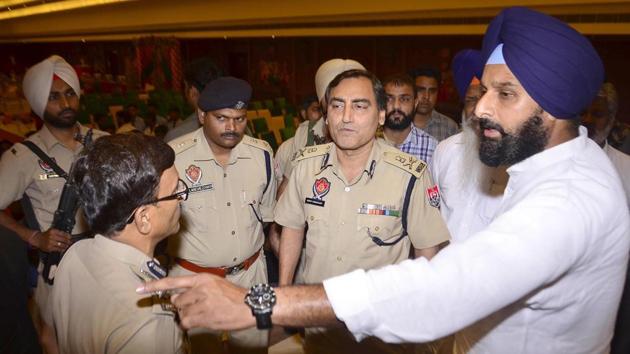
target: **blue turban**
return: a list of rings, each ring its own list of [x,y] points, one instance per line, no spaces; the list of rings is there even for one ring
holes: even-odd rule
[[[481,52],[477,50],[465,49],[458,52],[453,58],[451,66],[457,90],[461,101],[463,102],[465,97],[466,92],[473,78],[475,77],[480,80],[482,75],[484,65],[484,61],[482,61]]]
[[[492,20],[484,36],[482,49],[483,61],[486,62],[497,45],[503,43],[503,56],[506,64],[530,96],[547,112],[559,119],[570,119],[577,118],[583,109],[589,105],[601,87],[604,77],[604,68],[600,58],[588,39],[566,24],[555,18],[523,7],[512,7],[504,10]]]

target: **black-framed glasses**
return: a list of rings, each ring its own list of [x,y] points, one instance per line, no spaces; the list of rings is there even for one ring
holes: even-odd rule
[[[178,183],[176,191],[174,194],[164,197],[155,199],[148,202],[142,204],[135,208],[132,213],[127,220],[127,224],[132,223],[136,211],[141,205],[155,204],[159,202],[171,200],[186,201],[188,198],[190,190],[186,182],[181,179],[178,179]]]
[[[187,184],[182,179],[178,179],[178,183],[176,191],[174,194],[164,197],[156,199],[145,204],[152,204],[157,203],[163,201],[178,199],[180,201],[186,201],[188,197],[189,193],[189,188]]]

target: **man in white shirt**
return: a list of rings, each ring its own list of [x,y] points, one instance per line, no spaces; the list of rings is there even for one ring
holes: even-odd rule
[[[483,229],[493,220],[500,205],[508,177],[504,166],[490,167],[482,163],[479,157],[479,148],[478,121],[473,119],[475,106],[481,95],[481,74],[484,70],[480,50],[465,49],[455,55],[451,67],[460,99],[464,106],[462,112],[462,131],[440,142],[435,152],[431,170],[434,181],[439,187],[441,198],[440,210],[446,222],[454,242],[463,241],[469,236]]]
[[[166,279],[136,290],[142,293],[173,288],[190,289],[173,298],[184,327],[200,326],[217,329],[243,328],[254,325],[256,319],[267,314],[277,325],[337,325],[341,320],[359,341],[371,334],[389,342],[426,342],[464,329],[457,339],[462,351],[476,353],[604,353],[608,351],[626,270],[630,245],[630,218],[619,178],[602,150],[587,137],[585,129],[579,127],[576,119],[596,94],[604,78],[603,63],[588,40],[562,21],[519,6],[502,11],[491,23],[485,35],[483,49],[485,66],[482,82],[483,95],[474,110],[481,127],[480,159],[489,166],[506,165],[510,177],[497,217],[487,228],[462,242],[450,244],[430,261],[421,258],[367,272],[360,270],[325,280],[323,284],[282,288],[257,287],[248,292],[211,276]],[[250,307],[243,305],[244,296]]]
[[[598,94],[584,114],[582,118],[582,123],[588,128],[589,137],[602,147],[604,151],[615,167],[622,181],[625,191],[628,205],[630,206],[630,156],[614,148],[608,143],[607,139],[614,124],[618,107],[618,97],[614,85],[609,82],[605,82],[602,86]],[[630,339],[627,335],[630,325],[630,280],[627,273],[625,287],[617,317],[615,328],[615,332],[611,344],[611,353],[614,354],[630,353]]]

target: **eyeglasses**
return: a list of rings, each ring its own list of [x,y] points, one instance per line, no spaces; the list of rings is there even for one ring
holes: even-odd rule
[[[172,200],[176,199],[180,201],[186,201],[188,197],[189,193],[189,188],[186,183],[182,179],[178,179],[178,183],[176,191],[174,194],[164,197],[156,199],[145,204],[152,204],[157,203],[163,201]]]
[[[134,218],[135,213],[138,207],[143,206],[141,205],[155,204],[159,202],[171,200],[186,201],[188,198],[190,190],[187,184],[182,179],[178,179],[178,183],[176,191],[174,194],[164,197],[155,199],[146,203],[139,205],[132,213],[127,220],[127,224],[132,223]]]

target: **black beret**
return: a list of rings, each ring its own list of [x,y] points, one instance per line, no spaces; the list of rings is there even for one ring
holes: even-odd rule
[[[250,84],[243,80],[232,77],[221,77],[212,81],[206,85],[201,94],[198,101],[198,107],[205,112],[213,111],[226,108],[237,109],[246,109],[252,94],[252,88]]]

